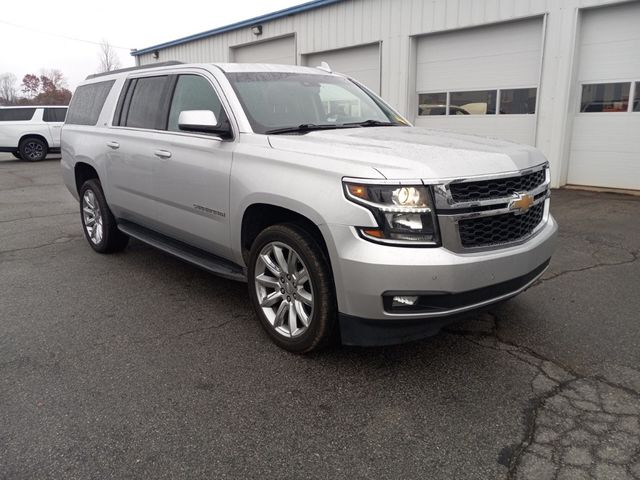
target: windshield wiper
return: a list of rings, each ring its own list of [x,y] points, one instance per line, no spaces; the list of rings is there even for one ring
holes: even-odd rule
[[[343,127],[339,124],[300,124],[302,125],[287,127],[279,128],[265,131],[265,134],[278,134],[285,133],[304,132],[308,132],[316,130],[335,129]]]
[[[342,125],[347,126],[372,127],[381,126],[398,126],[402,124],[394,122],[388,122],[370,119],[361,122],[357,122],[345,123]]]

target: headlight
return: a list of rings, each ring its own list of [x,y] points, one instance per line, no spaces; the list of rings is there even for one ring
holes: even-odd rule
[[[379,228],[359,228],[360,234],[367,239],[381,243],[412,246],[418,245],[429,246],[439,246],[437,223],[430,190],[425,185],[373,185],[361,183],[354,181],[344,181],[345,193],[348,199],[370,209],[376,218]]]

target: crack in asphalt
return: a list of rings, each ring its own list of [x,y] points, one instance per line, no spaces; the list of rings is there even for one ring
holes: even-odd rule
[[[57,238],[50,242],[44,244],[31,247],[27,247],[7,250],[0,250],[0,256],[7,254],[18,252],[31,250],[35,250],[50,246],[59,245],[63,245],[84,237],[81,235],[66,235]]]
[[[74,212],[62,213],[53,214],[47,215],[41,215],[35,216],[23,217],[7,220],[0,220],[0,224],[17,222],[26,220],[46,218],[63,216],[72,215],[76,215],[79,213],[75,211]]]
[[[617,262],[602,262],[592,265],[576,269],[572,269],[564,270],[548,277],[540,279],[533,284],[530,288],[532,288],[552,280],[554,280],[567,274],[587,271],[593,269],[603,267],[611,267],[627,265],[631,264],[637,261],[640,257],[640,251],[628,251],[627,253],[633,257],[629,260]],[[594,252],[594,256],[595,254],[598,252]]]
[[[494,313],[488,313],[484,316],[490,320],[490,328],[482,330],[446,329],[446,333],[459,336],[475,345],[509,355],[513,358],[530,366],[534,371],[530,384],[533,396],[524,414],[524,437],[518,445],[505,447],[499,456],[499,461],[507,467],[507,480],[551,479],[556,480],[572,478],[580,479],[619,478],[640,479],[640,392],[610,381],[602,376],[592,376],[580,374],[560,362],[552,360],[530,349],[502,339],[499,333],[500,318]]]

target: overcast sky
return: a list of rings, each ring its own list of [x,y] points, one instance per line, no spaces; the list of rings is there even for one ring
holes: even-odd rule
[[[84,0],[33,0],[29,2],[19,1],[3,2],[0,18],[0,74],[11,71],[20,81],[26,73],[40,73],[41,69],[58,69],[64,72],[71,90],[88,75],[97,71],[99,46],[88,42],[100,43],[103,38],[116,47],[123,67],[135,65],[128,51],[133,48],[139,49],[232,23],[302,3],[307,0],[209,0],[205,1],[183,0],[176,2],[142,2],[119,0],[96,2]]]

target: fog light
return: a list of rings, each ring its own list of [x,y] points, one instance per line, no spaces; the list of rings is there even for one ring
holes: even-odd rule
[[[392,307],[405,306],[414,306],[418,299],[418,296],[394,296],[393,298],[393,302]]]

